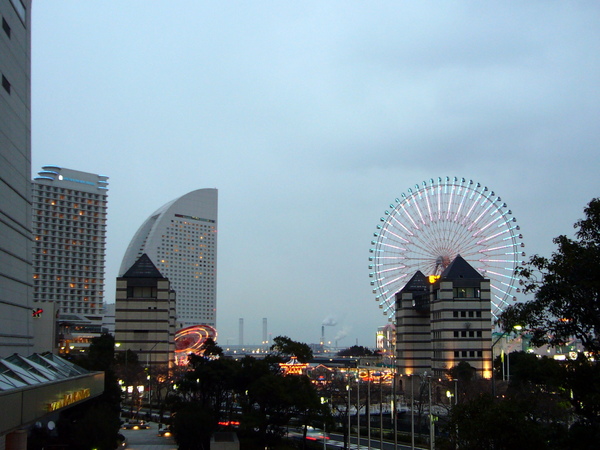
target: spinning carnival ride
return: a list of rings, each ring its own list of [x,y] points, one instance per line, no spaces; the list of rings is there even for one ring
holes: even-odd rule
[[[393,320],[395,309],[395,296],[418,270],[427,275],[440,275],[458,254],[491,282],[492,315],[495,319],[504,309],[510,300],[516,300],[512,293],[518,281],[515,275],[515,270],[525,256],[520,229],[507,206],[493,191],[471,180],[445,177],[415,185],[389,206],[375,232],[369,259],[373,290],[380,307],[389,320]]]
[[[209,338],[216,342],[217,335],[217,331],[212,327],[208,325],[197,325],[184,328],[176,332],[175,339],[175,351],[176,363],[179,365],[185,365],[187,362],[187,357],[189,353],[193,353],[201,355],[204,351],[202,347]]]

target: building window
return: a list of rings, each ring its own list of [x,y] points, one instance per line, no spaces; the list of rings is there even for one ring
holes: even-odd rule
[[[11,85],[7,78],[3,75],[2,76],[2,86],[6,91],[9,95],[11,92]]]
[[[23,23],[24,26],[26,22],[26,9],[21,0],[10,0],[17,14]]]
[[[8,23],[3,16],[2,21],[2,28],[10,40],[11,37],[11,29]]]
[[[132,287],[128,287],[127,292],[127,298],[157,298],[157,288],[149,286],[134,286]]]
[[[454,288],[453,289],[453,297],[456,298],[479,298],[480,296],[480,290],[479,288],[467,287],[456,287]]]

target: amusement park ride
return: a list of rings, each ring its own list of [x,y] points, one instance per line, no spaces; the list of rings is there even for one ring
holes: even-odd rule
[[[376,300],[390,322],[394,320],[395,310],[395,296],[418,270],[426,275],[439,276],[453,260],[459,254],[485,278],[491,280],[492,302],[492,316],[495,320],[511,301],[515,301],[514,290],[518,281],[515,270],[525,256],[520,228],[512,212],[497,194],[479,183],[464,178],[446,177],[417,184],[390,204],[382,217],[371,242],[369,264],[371,283]]]

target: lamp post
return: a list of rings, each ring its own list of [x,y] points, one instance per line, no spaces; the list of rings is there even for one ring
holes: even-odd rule
[[[398,440],[397,433],[398,435],[397,422],[397,387],[396,385],[397,381],[397,377],[396,368],[394,368],[392,389],[393,393],[392,398],[393,396],[391,412],[393,418],[394,440],[394,449],[396,450],[398,447]]]
[[[458,379],[453,379],[454,385],[454,404],[456,407],[458,400],[458,392],[457,394]]]
[[[380,429],[380,449],[383,449],[383,398],[382,379],[383,377],[381,373],[379,379],[380,397],[379,401]]]
[[[510,333],[514,331],[522,331],[522,325],[516,325],[510,330],[506,330],[492,343],[491,348],[491,366],[492,374],[491,372],[492,390],[492,396],[494,400],[496,397],[495,373],[494,370],[494,348],[499,341],[505,336]]]
[[[367,371],[368,376],[367,381],[367,399],[366,416],[367,420],[368,440],[368,450],[371,450],[371,379],[370,370]]]
[[[152,417],[152,402],[151,393],[152,395],[151,383],[152,377],[150,364],[153,360],[150,358],[152,350],[160,343],[158,342],[157,342],[148,350],[147,354],[147,358],[146,365],[148,372],[147,381],[148,379],[148,396],[149,410],[150,420]]]
[[[414,419],[414,374],[410,374],[411,384],[411,450],[414,450],[415,446],[415,440]]]
[[[432,377],[428,375],[428,387],[429,413],[430,445],[430,449],[433,450],[435,447],[435,439],[434,420],[432,408]]]
[[[351,420],[350,416],[351,396],[351,387],[349,375],[348,373],[348,383],[346,387],[348,393],[347,414],[347,426],[348,424],[347,433],[347,449],[349,450],[350,448],[350,440]]]
[[[357,369],[357,422],[357,449],[360,449],[360,407],[361,409],[360,402],[360,376],[358,368]]]
[[[323,425],[323,450],[326,450],[326,424],[325,417],[322,419],[324,420]],[[327,400],[325,397],[321,397],[321,404],[323,405],[327,404]]]

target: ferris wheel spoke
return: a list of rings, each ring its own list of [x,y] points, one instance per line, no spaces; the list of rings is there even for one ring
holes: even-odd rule
[[[414,233],[410,230],[394,216],[393,218],[392,216],[392,220],[396,223],[403,229],[404,229],[409,236],[414,236]]]
[[[517,277],[513,275],[509,275],[502,273],[491,271],[487,272],[490,273],[494,275],[498,283],[504,283],[502,279],[510,279],[511,281],[515,281],[519,279]]]
[[[480,184],[464,178],[439,177],[416,185],[398,198],[382,218],[370,250],[373,255],[369,258],[373,289],[386,313],[395,310],[395,293],[402,289],[407,281],[418,269],[429,275],[442,270],[459,254],[493,283],[492,312],[494,316],[501,311],[517,281],[514,270],[523,254],[520,249],[523,245],[512,213],[495,193]]]
[[[504,218],[503,217],[502,215],[499,215],[488,223],[488,224],[482,227],[473,234],[473,237],[475,237],[480,234],[487,230],[490,226],[494,224],[500,220]],[[497,226],[500,227],[503,225],[501,224]]]
[[[502,246],[492,247],[491,247],[479,250],[480,253],[485,253],[483,254],[490,252],[503,249],[514,247],[514,244],[510,243]]]
[[[386,243],[382,243],[381,246],[381,247],[390,248],[402,251],[404,251],[407,249],[405,248],[394,245]]]
[[[510,233],[512,237],[512,229],[508,228],[510,229],[505,229],[497,233],[480,240],[480,241],[477,242],[477,244],[481,244],[488,241],[493,240],[498,237],[503,235],[507,233]]]
[[[391,235],[398,239],[398,240],[406,243],[411,242],[398,234],[396,233],[395,233],[391,230],[386,230],[386,233]]]
[[[413,226],[417,231],[421,229],[420,228],[416,222],[414,220],[403,203],[400,206],[403,210],[406,215],[413,225]]]

